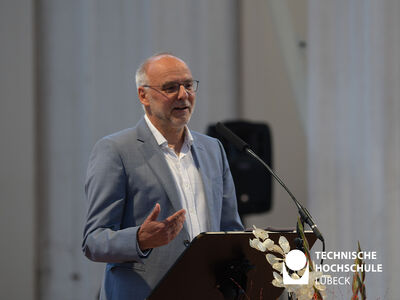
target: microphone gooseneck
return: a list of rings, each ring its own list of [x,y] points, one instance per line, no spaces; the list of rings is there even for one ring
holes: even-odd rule
[[[308,224],[314,233],[316,237],[324,243],[324,239],[322,235],[307,209],[299,202],[275,172],[255,153],[251,150],[249,145],[224,125],[222,123],[218,122],[216,126],[216,129],[218,133],[234,145],[238,150],[246,153],[254,158],[264,166],[268,171],[279,183],[286,191],[289,195],[297,207],[302,221]]]

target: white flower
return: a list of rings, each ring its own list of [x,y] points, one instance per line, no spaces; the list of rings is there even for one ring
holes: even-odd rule
[[[284,258],[285,256],[285,254],[282,248],[278,245],[275,244],[268,250],[274,252],[281,254]]]
[[[286,256],[290,251],[290,246],[288,241],[283,235],[279,239],[279,245],[275,244],[272,240],[268,238],[268,233],[264,230],[254,227],[253,233],[256,238],[250,240],[250,246],[260,251],[265,252],[267,249],[266,259],[273,269],[280,273],[273,271],[273,277],[272,284],[277,287],[281,287],[286,288],[289,293],[294,293],[298,300],[307,300],[312,299],[316,290],[320,293],[324,299],[326,296],[326,287],[320,283],[317,279],[324,276],[322,272],[310,271],[309,274],[309,280],[308,284],[300,285],[284,285],[282,275]],[[305,273],[305,269],[300,270],[289,275],[294,279],[298,279]],[[281,258],[269,252],[273,252],[282,256]],[[315,265],[312,261],[309,265]]]
[[[258,238],[253,238],[255,239],[250,239],[249,243],[251,247],[262,252],[265,252],[266,251],[266,247],[263,244]]]
[[[265,249],[271,250],[274,245],[274,241],[268,238],[263,242],[263,245],[267,248]]]
[[[267,261],[272,265],[278,262],[284,261],[283,260],[282,258],[279,258],[274,255],[270,253],[267,253],[266,256]]]
[[[253,225],[253,235],[257,238],[262,239],[260,240],[265,241],[268,237],[268,232]]]
[[[283,262],[279,262],[281,263],[275,263],[272,265],[273,269],[274,269],[282,273],[283,267]]]
[[[279,244],[285,254],[287,254],[290,250],[290,246],[288,241],[284,236],[280,236],[279,240]]]
[[[273,272],[273,276],[276,280],[281,281],[283,281],[283,279],[281,275],[276,272]]]

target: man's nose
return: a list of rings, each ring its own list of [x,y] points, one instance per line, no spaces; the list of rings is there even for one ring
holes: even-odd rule
[[[188,91],[185,89],[184,85],[180,84],[182,85],[179,86],[178,99],[187,99],[189,95]]]

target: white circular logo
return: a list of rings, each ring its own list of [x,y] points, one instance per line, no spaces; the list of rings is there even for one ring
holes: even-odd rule
[[[292,250],[286,255],[285,262],[287,266],[288,267],[292,270],[294,271],[298,271],[302,269],[306,266],[307,260],[306,256],[305,255],[302,251],[295,249],[296,250]]]

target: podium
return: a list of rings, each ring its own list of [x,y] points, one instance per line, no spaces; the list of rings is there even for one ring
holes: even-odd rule
[[[283,293],[283,288],[278,288],[272,285],[273,275],[273,269],[266,259],[265,254],[249,246],[249,240],[255,237],[251,232],[246,231],[242,232],[209,232],[199,234],[191,243],[151,293],[147,300],[183,299],[200,300],[237,300],[244,299],[259,300],[276,299]],[[290,243],[291,249],[295,249],[294,239],[298,236],[295,231],[286,231],[274,232],[268,231],[269,236],[277,245],[280,235],[285,236]],[[311,248],[316,239],[313,233],[306,230],[305,234]],[[233,290],[239,291],[242,295],[234,294]]]

